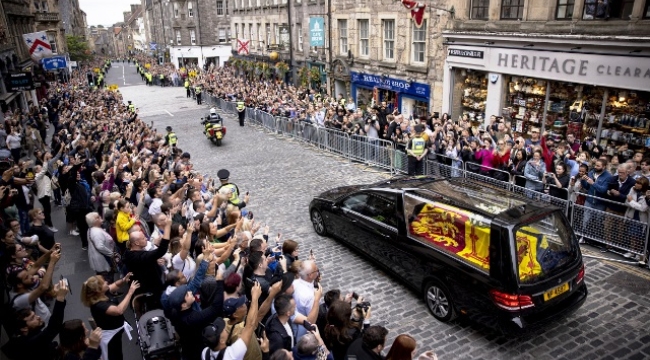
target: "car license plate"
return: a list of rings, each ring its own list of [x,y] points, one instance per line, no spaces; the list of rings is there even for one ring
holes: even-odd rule
[[[544,296],[544,301],[548,301],[568,291],[569,291],[569,283],[567,282],[544,293],[543,298]]]

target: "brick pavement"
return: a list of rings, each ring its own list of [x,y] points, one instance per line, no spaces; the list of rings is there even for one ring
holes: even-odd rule
[[[586,259],[586,279],[591,294],[584,306],[570,317],[559,320],[551,326],[520,338],[505,338],[477,325],[461,321],[451,324],[441,324],[429,314],[420,295],[406,288],[398,281],[335,240],[317,236],[311,227],[307,211],[309,202],[314,195],[331,187],[375,181],[387,176],[331,156],[325,155],[294,141],[289,141],[250,127],[240,128],[235,117],[225,115],[228,131],[222,147],[216,147],[202,135],[199,119],[207,113],[207,108],[187,99],[183,88],[133,86],[121,88],[125,100],[132,100],[139,107],[144,121],[153,121],[159,132],[169,125],[173,127],[179,138],[179,146],[192,154],[192,160],[197,170],[214,176],[219,168],[228,168],[240,190],[251,192],[250,209],[254,211],[257,218],[270,225],[272,233],[282,232],[285,239],[299,240],[303,256],[313,249],[323,275],[324,289],[340,288],[343,292],[355,291],[369,298],[373,305],[372,323],[381,323],[390,330],[388,346],[399,333],[410,333],[418,342],[418,351],[435,350],[440,359],[575,359],[650,358],[650,336],[646,330],[650,325],[650,315],[646,311],[650,305],[650,289],[647,272],[632,273],[625,268],[598,260]],[[57,273],[74,274],[81,278],[87,274],[87,261],[76,248]],[[78,293],[68,300],[77,317],[87,316],[78,306]],[[124,345],[127,358],[137,359],[135,342]],[[62,235],[63,242],[78,247],[78,240]],[[60,229],[64,229],[61,216],[54,223]],[[138,79],[127,83],[140,84]]]

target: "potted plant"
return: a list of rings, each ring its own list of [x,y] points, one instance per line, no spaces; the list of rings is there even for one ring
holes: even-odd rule
[[[301,67],[298,72],[298,78],[301,86],[307,86],[309,81],[309,70],[305,67]]]
[[[316,67],[311,67],[309,71],[309,75],[310,81],[316,83],[320,83],[321,79],[321,77],[320,68]]]
[[[286,74],[289,70],[289,68],[288,64],[282,61],[279,61],[275,66],[275,68],[278,74],[281,79],[285,79],[284,78]]]

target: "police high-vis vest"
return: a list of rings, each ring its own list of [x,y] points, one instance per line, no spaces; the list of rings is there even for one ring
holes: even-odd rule
[[[129,104],[128,107],[129,111],[133,113],[135,113],[136,109],[135,105],[133,104]]]
[[[238,101],[237,104],[237,110],[239,111],[244,109],[245,107],[245,103],[242,101]]]
[[[177,137],[175,133],[173,132],[169,132],[167,136],[168,136],[168,141],[169,145],[173,145],[172,146],[177,144]]]
[[[161,80],[165,78],[164,74],[160,74],[159,78],[161,79]]]
[[[186,80],[184,84],[184,86],[187,90],[188,89],[190,85],[189,81]]]
[[[238,191],[237,187],[233,184],[228,183],[226,184],[221,186],[218,191],[220,194],[224,194],[226,195],[230,194],[228,201],[232,204],[237,206],[240,202]]]
[[[425,149],[426,142],[425,139],[420,136],[415,135],[417,136],[411,140],[411,151],[414,156],[420,156],[424,153]]]
[[[201,89],[198,85],[195,89],[195,93],[198,94],[202,93],[201,92]]]

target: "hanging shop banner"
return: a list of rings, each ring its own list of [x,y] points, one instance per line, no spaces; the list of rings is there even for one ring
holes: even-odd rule
[[[324,21],[324,17],[310,17],[310,22],[309,26],[310,34],[310,46],[319,47],[325,46]]]
[[[67,67],[67,62],[65,57],[63,56],[53,56],[53,57],[41,59],[43,67],[46,71],[50,71],[65,68]]]
[[[430,94],[430,86],[426,84],[414,82],[409,82],[405,80],[396,79],[388,77],[383,77],[378,75],[364,74],[354,72],[350,72],[351,80],[352,83],[370,88],[379,88],[423,98],[429,98]]]
[[[279,28],[279,39],[280,43],[279,44],[282,49],[286,49],[288,50],[290,46],[290,30],[288,25],[280,25]]]
[[[6,88],[7,92],[25,91],[34,89],[34,85],[32,79],[31,73],[22,72],[18,73],[13,73],[4,75]]]

